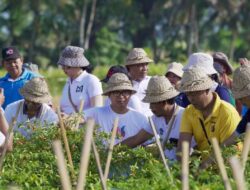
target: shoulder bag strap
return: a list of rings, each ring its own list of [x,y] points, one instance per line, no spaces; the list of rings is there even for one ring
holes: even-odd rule
[[[177,104],[174,112],[174,113],[169,122],[168,126],[168,130],[165,138],[164,138],[162,142],[162,146],[165,147],[163,146],[167,143],[170,136],[170,134],[172,130],[173,126],[177,113],[179,109],[179,107]]]
[[[76,113],[78,112],[77,106],[73,103],[70,90],[70,85],[69,83],[68,90],[68,94],[69,100],[73,108]]]
[[[204,125],[203,121],[199,118],[200,123],[206,138],[209,145],[211,145],[210,141],[209,141],[207,133]]]

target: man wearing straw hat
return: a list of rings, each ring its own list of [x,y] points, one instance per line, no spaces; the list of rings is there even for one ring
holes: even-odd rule
[[[6,136],[7,130],[12,123],[12,119],[15,119],[16,123],[13,127],[15,131],[21,133],[24,137],[29,138],[31,134],[32,129],[27,126],[37,127],[41,126],[42,127],[46,125],[53,124],[58,122],[58,118],[56,114],[48,104],[51,100],[51,97],[48,88],[47,84],[44,78],[36,77],[27,82],[20,90],[20,94],[24,97],[24,100],[21,100],[14,102],[7,106],[4,115],[6,117],[2,116],[3,112],[0,112],[0,118],[1,130]],[[6,119],[7,123],[2,119]]]
[[[84,112],[84,119],[93,118],[96,124],[100,126],[99,130],[107,133],[111,133],[113,126],[114,120],[118,117],[118,128],[117,133],[120,138],[116,139],[116,143],[120,142],[120,141],[125,139],[136,134],[144,127],[149,126],[146,116],[132,109],[127,106],[130,98],[136,91],[134,90],[131,82],[125,74],[121,73],[114,73],[110,78],[107,83],[107,87],[103,94],[108,96],[111,100],[111,104],[106,106],[100,107],[91,108],[85,111]]]
[[[126,59],[126,61],[125,65],[127,69],[132,80],[133,86],[136,91],[137,91],[136,96],[138,96],[139,100],[143,101],[142,100],[145,96],[145,91],[148,85],[148,83],[150,78],[151,77],[147,76],[148,70],[148,63],[154,62],[153,61],[153,60],[149,58],[146,52],[141,48],[133,48],[129,53]],[[152,113],[150,109],[149,108],[149,104],[147,103],[141,102],[142,108],[143,113],[148,116],[152,115]]]
[[[160,137],[163,146],[165,150],[165,155],[170,159],[176,159],[175,151],[177,144],[179,136],[179,129],[183,111],[185,109],[175,104],[175,98],[179,93],[171,84],[169,80],[164,76],[153,76],[150,80],[146,91],[146,95],[143,100],[143,101],[150,104],[150,108],[153,113],[152,119],[156,127],[156,130]],[[132,137],[122,142],[124,144],[130,147],[134,147],[144,142],[149,139],[153,136],[153,132],[151,127],[144,127],[139,133]]]
[[[241,66],[236,69],[233,75],[232,91],[235,98],[235,99],[240,101],[243,105],[247,106],[248,109],[246,113],[243,117],[238,126],[233,136],[232,137],[238,136],[238,135],[246,132],[247,124],[248,123],[250,122],[250,63],[245,57],[244,59],[240,59],[241,65]]]
[[[169,64],[165,75],[174,87],[177,89],[183,75],[183,65],[181,63],[173,62]],[[187,99],[187,98],[184,93],[180,93],[175,99],[175,102],[180,106],[186,108],[189,103]]]
[[[223,144],[232,134],[236,128],[240,120],[240,116],[233,106],[226,102],[220,99],[218,95],[210,90],[213,85],[213,81],[209,78],[201,67],[194,66],[185,71],[180,85],[180,91],[186,94],[191,104],[186,108],[183,114],[180,131],[180,135],[178,145],[178,152],[180,152],[182,147],[182,142],[186,141],[190,142],[193,136],[197,144],[198,150],[202,151],[209,150],[211,138],[214,137],[218,140],[219,144]]]

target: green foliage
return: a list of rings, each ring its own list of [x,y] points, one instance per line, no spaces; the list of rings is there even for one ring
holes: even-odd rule
[[[0,177],[0,189],[5,189],[11,186],[21,187],[23,189],[61,189],[61,185],[54,154],[52,150],[52,141],[56,139],[60,139],[60,130],[54,126],[49,126],[46,128],[36,128],[33,132],[32,137],[28,140],[17,134],[15,135],[13,152],[7,154],[4,164],[3,171]],[[112,189],[136,189],[140,190],[149,189],[181,189],[180,174],[180,165],[175,162],[169,162],[174,181],[173,185],[169,180],[161,160],[159,157],[154,157],[151,152],[143,148],[129,149],[119,146],[114,149],[111,165],[108,183],[108,187]],[[203,171],[198,170],[200,162],[199,157],[192,157],[190,163],[190,173],[189,177],[190,185],[190,189],[224,189],[223,183],[216,165]],[[78,174],[82,144],[85,131],[84,127],[77,131],[67,130],[67,134],[71,151],[76,174]],[[91,154],[89,166],[89,171],[87,177],[86,189],[101,189],[100,182],[98,175],[97,168],[93,154]],[[106,147],[102,144],[105,134],[95,133],[95,142],[98,148],[103,169],[106,161],[107,153]],[[235,147],[223,150],[223,155],[225,159],[236,153],[239,153]],[[245,177],[249,188],[250,182],[250,163],[248,162],[246,168]],[[231,170],[226,160],[226,167],[231,183],[235,188],[235,183],[232,177]]]

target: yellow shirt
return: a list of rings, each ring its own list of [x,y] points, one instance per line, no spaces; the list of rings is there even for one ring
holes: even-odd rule
[[[221,143],[231,136],[231,135],[235,130],[241,118],[235,108],[230,104],[220,99],[216,93],[216,98],[214,106],[211,114],[204,120],[202,113],[198,110],[192,105],[189,105],[184,111],[182,118],[181,126],[180,131],[181,132],[191,133],[194,137],[196,141],[199,150],[209,150],[209,144],[206,137],[201,124],[200,119],[203,123],[208,137],[211,143],[211,138],[214,137]]]

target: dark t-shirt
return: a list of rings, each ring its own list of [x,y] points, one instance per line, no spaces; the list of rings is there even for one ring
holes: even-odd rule
[[[237,133],[241,134],[245,132],[246,132],[246,127],[248,122],[250,122],[250,109],[248,109],[248,110],[238,125],[236,130],[237,132]]]

